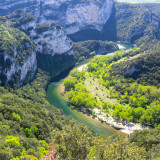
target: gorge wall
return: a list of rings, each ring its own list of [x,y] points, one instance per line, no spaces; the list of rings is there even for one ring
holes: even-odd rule
[[[18,9],[20,10],[17,10],[11,14],[3,17],[1,17],[2,21],[9,23],[13,26],[12,27],[16,28],[26,33],[30,38],[34,44],[35,45],[35,49],[36,55],[38,62],[38,67],[46,71],[50,72],[51,76],[55,75],[55,73],[58,73],[69,67],[74,64],[73,55],[73,51],[72,49],[73,45],[71,40],[67,37],[66,33],[62,28],[62,27],[54,23],[50,24],[50,25],[38,23],[36,22],[36,18],[34,17],[29,13],[24,12],[22,9]]]
[[[14,0],[2,0],[0,3],[0,16],[6,16],[2,18],[12,23],[14,27],[24,32],[28,35],[35,45],[35,49],[36,55],[38,62],[38,67],[46,71],[49,71],[52,76],[62,71],[66,68],[71,66],[74,64],[74,60],[72,47],[73,45],[71,40],[66,35],[74,34],[82,30],[90,29],[91,30],[95,30],[99,32],[103,31],[103,27],[109,19],[112,12],[113,4],[113,0],[58,0],[26,0],[22,1]],[[31,11],[32,15],[28,13]]]
[[[104,25],[108,20],[111,14],[113,5],[113,0],[84,0],[32,0],[25,0],[21,1],[17,0],[3,0],[1,1],[0,2],[0,15],[3,16],[7,14],[11,14],[13,12],[17,9],[21,8],[25,11],[27,12],[31,12],[37,19],[39,23],[48,24],[50,24],[54,22],[62,26],[68,34],[73,34],[81,30],[88,29],[94,29],[100,31],[102,31]]]
[[[32,42],[28,36],[24,33],[18,30],[19,29],[12,28],[9,24],[1,23],[0,28],[0,81],[2,84],[9,83],[12,85],[15,84],[19,86],[23,85],[23,84],[28,82],[33,79],[34,76],[36,72],[37,66],[36,54],[34,48],[34,46]]]
[[[152,6],[148,6],[144,4],[128,4],[116,3],[114,4],[113,0],[26,0],[22,1],[14,0],[2,0],[0,3],[0,15],[5,15],[11,13],[17,9],[21,8],[28,12],[32,12],[35,17],[39,23],[46,24],[50,24],[54,22],[59,25],[61,25],[72,40],[76,41],[80,41],[89,39],[114,40],[118,40],[130,43],[141,37],[148,34],[154,38],[160,35],[159,32],[159,22],[160,18],[158,9],[153,9],[157,11],[154,13],[152,8],[155,8],[156,4],[152,4]]]
[[[14,0],[0,0],[0,15],[1,15],[0,19],[3,23],[8,22],[12,24],[11,27],[20,30],[29,36],[30,40],[33,40],[29,44],[33,42],[34,46],[32,49],[27,44],[30,55],[25,57],[22,51],[17,54],[15,44],[11,43],[12,49],[13,57],[8,57],[7,51],[3,49],[0,50],[1,61],[4,65],[0,67],[1,73],[1,80],[6,81],[17,81],[19,86],[24,82],[27,82],[32,79],[36,71],[37,65],[36,59],[38,62],[38,67],[46,71],[50,72],[51,76],[54,76],[74,64],[73,45],[71,39],[77,41],[89,39],[118,40],[129,43],[134,43],[137,39],[141,39],[140,44],[146,39],[152,38],[153,39],[159,35],[160,25],[160,19],[159,14],[155,13],[148,7],[143,5],[123,4],[118,3],[114,4],[113,0],[26,0],[22,1]],[[17,62],[17,56],[21,57],[20,66]],[[18,41],[25,46],[23,39]],[[16,61],[15,64],[10,65],[10,61]],[[32,15],[27,12],[32,12]],[[9,67],[7,69],[3,66]],[[12,33],[8,34],[12,36]]]
[[[54,23],[52,23],[49,25],[38,23],[36,22],[36,18],[34,17],[30,14],[25,12],[21,9],[17,10],[10,15],[6,16],[8,22],[9,21],[15,24],[13,26],[19,29],[24,32],[31,38],[35,45],[35,48],[36,52],[43,54],[49,54],[53,56],[56,54],[61,54],[59,55],[66,53],[70,55],[74,54],[73,53],[72,48],[72,42],[67,36],[65,32],[62,28],[62,27]]]
[[[117,3],[116,8],[116,16],[115,14],[116,20],[117,40],[119,40],[128,43],[135,43],[135,41],[140,39],[140,42],[137,43],[141,44],[146,39],[153,39],[157,38],[160,26],[160,16],[148,7],[147,8],[145,4],[137,4]]]

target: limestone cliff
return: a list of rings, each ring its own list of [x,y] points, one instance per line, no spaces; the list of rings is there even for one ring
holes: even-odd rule
[[[50,24],[54,22],[62,26],[68,34],[72,34],[84,29],[89,29],[87,28],[94,29],[100,31],[102,30],[105,23],[106,23],[110,16],[112,11],[113,4],[113,0],[33,0],[35,1],[31,0],[30,1],[26,0],[21,1],[17,0],[7,0],[3,1],[0,1],[0,15],[4,15],[9,14],[13,12],[17,9],[21,8],[28,12],[31,12],[37,18],[39,23],[48,24]]]
[[[1,23],[0,28],[0,80],[3,84],[5,83],[16,84],[19,86],[23,85],[23,84],[28,82],[33,79],[34,76],[36,72],[37,66],[36,54],[34,50],[34,45],[26,34],[22,32],[17,29],[10,27],[9,24]]]
[[[8,16],[6,16],[7,20],[12,22],[14,26],[15,27],[23,31],[31,38],[35,45],[35,51],[42,54],[49,54],[53,56],[56,54],[60,54],[61,55],[65,53],[69,54],[67,55],[71,55],[73,54],[72,47],[72,42],[67,36],[65,32],[62,28],[62,27],[54,23],[53,23],[49,25],[37,23],[35,18],[30,14],[27,13],[22,10],[18,10]]]
[[[73,46],[72,42],[67,36],[65,32],[62,27],[54,23],[50,24],[51,25],[37,23],[36,18],[34,17],[29,13],[24,12],[22,9],[18,9],[20,10],[17,10],[13,13],[9,15],[0,18],[3,22],[9,22],[12,26],[13,27],[17,28],[27,34],[33,42],[35,46],[36,57],[38,62],[38,67],[50,73],[51,77],[59,73],[74,64],[74,60],[72,46]]]

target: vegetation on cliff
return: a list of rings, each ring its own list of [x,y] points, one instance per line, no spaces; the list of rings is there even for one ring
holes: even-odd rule
[[[158,31],[157,26],[153,25],[155,24],[153,23],[159,20],[157,19],[154,20],[154,17],[157,17],[151,12],[152,11],[143,5],[136,4],[120,3],[116,3],[116,12],[117,10],[115,17],[116,15],[117,38],[118,40],[125,41],[132,43],[141,38],[145,36],[146,36],[151,39],[156,38],[157,32]]]
[[[117,49],[118,51],[118,46],[117,44],[113,42],[109,42],[93,40],[89,40],[87,41],[77,42],[73,44],[73,47],[74,57],[76,61],[80,62],[84,60],[92,57],[98,54],[105,54],[116,51]]]
[[[1,64],[4,64],[5,67],[5,61],[3,60],[4,56],[4,53],[8,54],[8,56],[14,57],[14,53],[16,57],[15,58],[16,62],[20,64],[23,64],[24,59],[33,52],[34,47],[33,43],[27,35],[19,30],[14,28],[10,27],[10,23],[2,23],[0,26],[0,46],[1,60]]]
[[[112,42],[107,42],[92,40],[89,41],[85,41],[76,43],[74,43],[72,50],[73,48],[73,55],[67,55],[67,53],[62,55],[58,55],[58,54],[54,56],[50,55],[37,53],[38,67],[50,73],[51,77],[52,77],[58,74],[68,68],[75,65],[77,63],[84,61],[89,58],[93,57],[98,54],[107,54],[108,52],[112,52],[119,49],[116,43]]]
[[[70,74],[69,78],[64,81],[67,96],[71,104],[78,108],[86,108],[90,110],[94,108],[99,108],[102,112],[106,113],[106,117],[110,115],[124,122],[129,121],[133,121],[156,128],[156,129],[135,132],[128,138],[120,136],[105,138],[97,135],[82,125],[77,123],[71,118],[64,115],[62,111],[52,106],[47,102],[45,90],[50,79],[50,75],[55,75],[66,69],[67,67],[91,57],[95,56],[97,53],[105,51],[105,52],[117,50],[117,44],[110,42],[91,41],[75,43],[73,48],[75,55],[71,56],[64,54],[63,56],[57,55],[53,57],[49,55],[45,56],[41,55],[37,55],[39,68],[43,68],[45,71],[39,70],[33,82],[17,89],[10,88],[7,84],[5,87],[0,87],[0,160],[22,160],[29,159],[33,160],[42,159],[50,154],[53,160],[56,156],[60,159],[71,160],[83,159],[90,160],[99,160],[136,159],[134,160],[149,159],[157,160],[160,156],[160,142],[159,138],[160,134],[160,106],[159,71],[160,67],[159,58],[159,43],[155,40],[149,41],[153,34],[149,34],[140,39],[137,43],[142,44],[148,44],[147,47],[143,45],[128,52],[122,51],[116,51],[114,55],[108,56],[102,56],[94,58],[87,66],[87,72],[83,71],[73,70]],[[11,57],[15,49],[13,43],[17,48],[16,52],[21,54],[16,54],[16,62],[21,63],[29,55],[31,50],[34,48],[33,44],[27,36],[18,30],[11,27],[9,23],[4,23],[5,19],[2,18],[3,23],[0,27],[0,53],[7,52]],[[129,20],[125,22],[124,26],[131,22],[130,28],[126,28],[127,32],[119,28],[119,36],[122,40],[128,38],[129,33],[137,27],[141,27],[150,32],[154,31],[151,25],[147,26],[142,20],[144,14],[139,14],[134,16],[138,20],[137,23]],[[95,93],[95,97],[91,92],[88,84],[94,81],[103,86],[104,91],[100,95],[97,87]],[[135,8],[136,13],[143,11],[148,15],[149,11],[143,8],[140,9],[133,7],[132,11],[128,8],[125,16],[135,15],[131,13]],[[0,65],[10,67],[10,60],[4,61],[3,55],[0,55]],[[49,28],[44,25],[39,26],[39,32]],[[28,16],[28,19],[24,19],[23,24],[35,18]],[[123,22],[123,18],[118,21],[119,27]],[[25,48],[30,45],[28,50]],[[21,10],[16,12],[21,13]],[[120,11],[118,14],[121,15]]]

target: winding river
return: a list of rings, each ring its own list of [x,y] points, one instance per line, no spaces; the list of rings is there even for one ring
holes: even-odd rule
[[[47,98],[50,104],[58,108],[58,109],[62,109],[65,115],[67,116],[71,116],[76,122],[81,123],[88,127],[90,129],[97,133],[97,134],[102,135],[107,137],[116,134],[122,134],[121,132],[108,125],[107,125],[104,123],[102,123],[98,120],[92,118],[81,112],[76,110],[69,106],[66,100],[61,94],[60,90],[62,89],[62,86],[64,78],[68,76],[69,72],[72,69],[69,69],[67,70],[54,79],[54,83],[53,81],[49,86],[47,90]],[[119,43],[118,44],[120,45],[126,48],[124,49],[127,50],[134,47],[132,46],[134,45],[130,45]]]

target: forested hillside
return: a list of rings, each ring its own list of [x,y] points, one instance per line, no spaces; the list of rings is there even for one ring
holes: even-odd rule
[[[144,5],[136,4],[120,3],[116,3],[116,19],[117,35],[117,39],[125,42],[134,43],[138,43],[139,39],[144,39],[148,38],[155,39],[158,33],[159,21],[159,17],[157,17],[157,15],[152,12],[152,10]]]
[[[73,45],[73,53],[75,61],[76,62],[80,62],[92,57],[97,56],[95,55],[100,55],[110,53],[115,51],[119,49],[117,44],[113,42],[109,41],[111,42],[100,41],[94,40],[87,40],[89,41],[75,42]]]
[[[138,159],[146,158],[146,152],[149,153],[153,153],[154,148],[150,147],[145,151],[145,145],[143,143],[139,144],[141,137],[135,140],[134,134],[130,140],[124,137],[109,138],[107,139],[103,137],[98,136],[83,126],[74,122],[71,118],[67,117],[59,110],[48,104],[46,100],[45,93],[45,89],[48,79],[48,77],[46,73],[40,70],[39,70],[37,74],[36,78],[32,83],[25,86],[16,90],[10,89],[0,88],[0,112],[1,110],[0,118],[1,122],[0,123],[0,160],[13,160],[26,159],[27,157],[32,160],[40,159],[60,157],[58,158],[63,159],[94,159],[111,159],[111,160],[119,158],[127,159],[127,157]],[[150,145],[159,143],[158,139],[157,141],[153,142],[146,142]],[[158,137],[159,132],[160,131],[156,130],[152,132]],[[154,150],[155,158],[158,154],[158,150]],[[123,153],[121,155],[119,148],[121,147]],[[145,134],[150,134],[150,132],[142,133],[138,135]],[[149,157],[151,155],[147,155]]]
[[[64,85],[66,90],[66,94],[71,104],[80,109],[86,108],[88,113],[92,114],[95,117],[97,117],[96,109],[100,110],[99,114],[107,117],[111,116],[124,124],[128,124],[128,121],[141,124],[147,126],[154,128],[160,129],[160,101],[159,97],[160,93],[159,88],[159,53],[160,49],[159,46],[159,42],[155,41],[146,47],[143,45],[130,51],[116,51],[114,55],[108,56],[100,56],[95,58],[87,64],[87,68],[81,71],[75,69],[71,72],[69,77],[64,81]],[[134,137],[131,141],[134,139],[140,146],[140,142],[135,137],[138,139],[144,137],[138,136],[135,131]],[[159,157],[159,145],[157,145],[154,150],[156,151]],[[149,154],[153,148],[149,148],[145,150],[147,150]],[[140,132],[144,135],[146,131]],[[149,131],[148,130],[149,134],[153,131]]]

